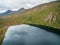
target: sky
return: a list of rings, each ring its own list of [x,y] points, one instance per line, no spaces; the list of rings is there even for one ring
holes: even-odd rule
[[[52,1],[55,1],[53,0],[0,0],[0,13],[3,12],[4,12],[9,9],[9,10],[16,11],[21,8],[25,8],[26,9],[31,8],[35,6],[40,4],[45,3]]]

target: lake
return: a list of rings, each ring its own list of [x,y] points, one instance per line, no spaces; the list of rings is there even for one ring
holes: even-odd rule
[[[40,29],[40,28],[29,25],[25,24],[21,24],[21,25],[10,26],[7,30],[6,35],[5,33],[5,37],[3,41],[2,45],[60,45],[60,36],[54,33],[46,31],[47,30]]]

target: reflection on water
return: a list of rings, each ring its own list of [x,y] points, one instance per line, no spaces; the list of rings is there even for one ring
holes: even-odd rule
[[[60,45],[60,36],[57,35],[50,32],[48,32],[39,28],[28,25],[24,24],[20,25],[18,25],[9,27],[5,35],[5,37],[3,41],[2,45]]]

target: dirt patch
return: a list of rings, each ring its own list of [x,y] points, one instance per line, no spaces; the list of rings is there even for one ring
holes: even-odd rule
[[[49,14],[48,15],[44,20],[44,21],[50,23],[48,24],[52,24],[53,20],[55,23],[56,18],[57,17],[52,14],[54,12],[52,12]]]

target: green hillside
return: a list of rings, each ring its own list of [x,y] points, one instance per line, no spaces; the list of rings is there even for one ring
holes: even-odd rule
[[[0,17],[0,32],[2,29],[2,33],[0,33],[0,44],[3,36],[4,38],[3,34],[4,36],[5,30],[5,28],[6,30],[9,26],[14,25],[26,23],[30,24],[34,24],[47,26],[55,28],[60,29],[60,1],[55,1],[53,2],[47,3],[39,5],[31,9],[28,9],[20,14],[19,11],[16,15],[16,13],[11,15],[12,16],[8,15],[10,16],[6,16]],[[4,31],[3,32],[3,30],[4,30]],[[1,36],[2,36],[2,37],[1,38]]]
[[[58,2],[53,2],[40,5],[37,6],[31,9],[29,9],[24,12],[20,14],[19,13],[17,14],[12,14],[12,16],[7,16],[0,18],[0,26],[3,27],[14,25],[24,23],[36,24],[40,25],[38,24],[43,25],[44,25],[56,28],[60,28],[60,2],[56,1]]]

